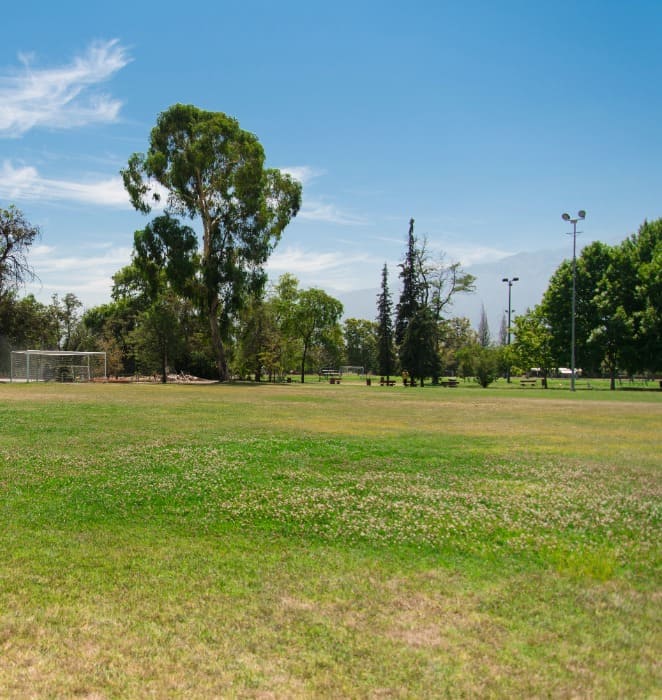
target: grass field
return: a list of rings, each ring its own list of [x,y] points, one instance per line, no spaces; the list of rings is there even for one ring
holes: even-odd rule
[[[313,382],[305,385],[0,385],[0,697],[605,697],[648,698],[662,695],[660,536],[662,392],[570,392],[504,388],[402,388]]]

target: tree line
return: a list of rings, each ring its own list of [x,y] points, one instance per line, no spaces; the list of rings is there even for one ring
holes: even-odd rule
[[[228,115],[176,104],[160,115],[151,133],[147,153],[133,153],[121,175],[134,207],[147,215],[157,203],[164,210],[134,234],[132,261],[114,275],[110,302],[84,311],[76,295],[54,296],[48,306],[17,294],[21,285],[33,277],[26,254],[39,233],[15,207],[0,210],[0,361],[7,362],[9,348],[105,350],[111,374],[158,373],[165,382],[170,370],[223,380],[234,376],[273,380],[296,373],[300,378],[323,367],[358,366],[388,378],[402,374],[413,384],[438,381],[442,375],[471,376],[485,387],[498,376],[537,367],[545,375],[569,362],[572,265],[566,260],[555,273],[540,304],[516,318],[510,330],[503,319],[497,343],[492,341],[484,311],[476,333],[467,319],[450,316],[454,295],[475,291],[475,279],[457,264],[433,255],[426,239],[417,239],[411,218],[399,275],[400,299],[394,304],[384,263],[374,320],[347,319],[341,324],[342,304],[321,289],[301,289],[295,276],[286,274],[270,286],[263,265],[301,204],[301,185],[279,170],[264,168],[265,156],[259,141]],[[659,372],[662,355],[662,222],[645,223],[638,232],[616,247],[595,242],[583,249],[576,264],[576,362],[586,373],[607,373],[614,382],[617,372]],[[184,217],[201,221],[202,237],[182,221]],[[509,332],[515,333],[512,345],[506,342]]]
[[[654,374],[662,371],[662,218],[652,222],[645,221],[636,233],[614,247],[597,241],[584,247],[576,260],[575,275],[576,300],[575,321],[576,366],[589,376],[607,375],[614,389],[618,374]],[[569,365],[571,342],[572,289],[573,283],[572,261],[564,261],[554,273],[540,303],[515,320],[513,329],[516,340],[509,360],[523,368],[538,367],[545,378],[555,368]]]

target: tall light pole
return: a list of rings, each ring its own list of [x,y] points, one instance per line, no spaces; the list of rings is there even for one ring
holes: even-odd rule
[[[576,239],[577,233],[576,225],[579,220],[584,220],[586,215],[586,210],[579,210],[575,218],[571,217],[568,213],[562,213],[562,219],[573,224],[573,232],[566,235],[573,235],[572,281],[572,299],[571,322],[571,391],[575,392],[575,327],[576,305]]]
[[[509,346],[511,341],[511,313],[512,309],[511,304],[511,296],[512,286],[514,282],[519,281],[519,277],[515,277],[511,278],[502,278],[502,282],[508,283],[508,317],[507,340],[507,346]],[[510,365],[508,365],[507,374],[507,382],[510,383]]]

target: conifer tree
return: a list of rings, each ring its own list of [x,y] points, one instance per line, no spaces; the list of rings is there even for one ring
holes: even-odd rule
[[[491,344],[491,336],[487,316],[484,305],[481,303],[481,314],[478,329],[478,338],[479,344],[483,347],[489,347]]]
[[[409,322],[404,338],[399,350],[401,367],[407,371],[412,381],[412,387],[418,379],[422,388],[426,377],[438,378],[442,368],[436,341],[436,323],[432,312],[429,307],[422,307]]]
[[[379,295],[377,304],[378,314],[377,322],[378,322],[377,334],[378,356],[379,374],[385,376],[389,381],[390,375],[395,372],[396,361],[394,347],[394,334],[392,318],[393,314],[391,297],[388,285],[388,270],[385,262],[382,272],[381,290]]]
[[[421,307],[420,293],[422,288],[418,273],[416,240],[414,234],[414,219],[412,218],[409,225],[407,250],[404,262],[400,265],[401,269],[400,276],[402,280],[402,290],[397,310],[395,329],[395,340],[398,347],[402,343],[409,323]]]

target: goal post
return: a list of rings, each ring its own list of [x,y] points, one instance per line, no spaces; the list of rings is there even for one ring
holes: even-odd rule
[[[10,381],[21,381],[25,382],[36,381],[82,382],[107,378],[107,361],[106,352],[61,351],[33,350],[11,351],[11,360]]]
[[[354,366],[346,365],[340,367],[340,375],[351,374],[356,374],[363,377],[364,371],[364,366]]]

